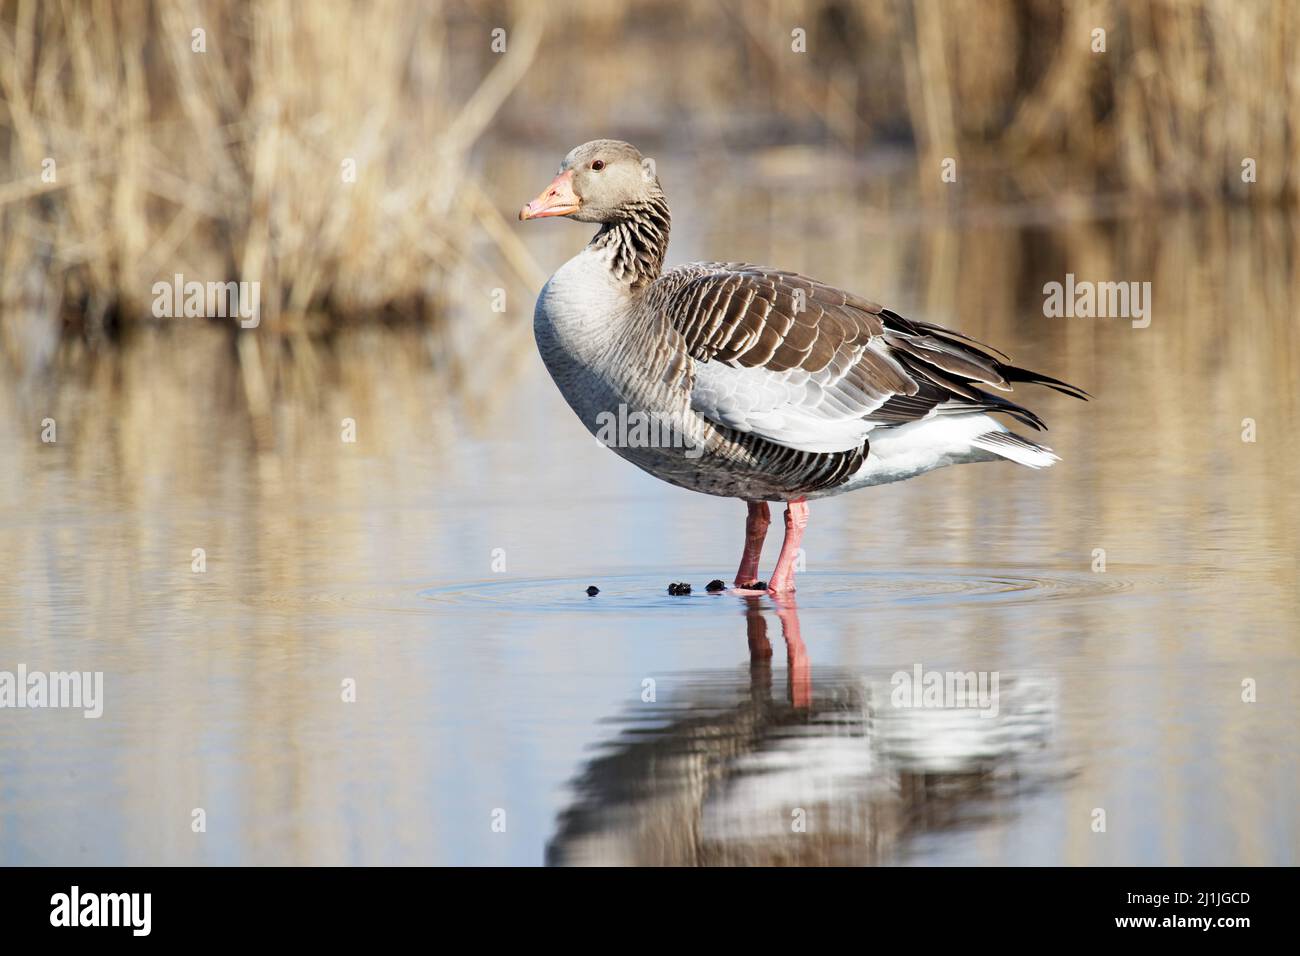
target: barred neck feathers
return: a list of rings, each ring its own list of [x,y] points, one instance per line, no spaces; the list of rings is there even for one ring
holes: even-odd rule
[[[621,217],[604,225],[591,241],[590,246],[610,256],[610,270],[614,277],[634,292],[642,289],[660,275],[668,246],[670,227],[670,215],[666,199],[661,193],[644,200],[638,200],[623,207]]]

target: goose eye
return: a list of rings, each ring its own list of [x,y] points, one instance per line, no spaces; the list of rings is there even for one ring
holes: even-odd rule
[[[604,161],[598,159],[592,163],[591,168],[595,171],[601,171],[605,166]]]

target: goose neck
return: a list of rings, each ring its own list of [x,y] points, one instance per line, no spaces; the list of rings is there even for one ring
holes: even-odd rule
[[[661,274],[668,244],[670,229],[670,215],[666,201],[661,195],[626,206],[620,219],[606,223],[592,239],[591,246],[608,254],[610,273],[631,292],[640,291]]]

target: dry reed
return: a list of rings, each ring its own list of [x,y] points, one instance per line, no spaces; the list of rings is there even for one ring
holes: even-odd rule
[[[1300,196],[1300,5],[1275,0],[737,0],[685,5],[674,0],[622,0],[616,3],[575,2],[554,7],[538,64],[563,63],[564,70],[535,70],[505,114],[523,131],[536,132],[535,117],[577,114],[582,128],[601,127],[689,140],[720,136],[733,147],[807,141],[861,155],[874,143],[908,145],[917,151],[917,182],[922,188],[939,182],[938,163],[944,156],[1007,167],[1020,175],[1021,193],[1050,198],[1067,182],[1081,188],[1151,199],[1197,200],[1224,197],[1260,203],[1295,203]],[[1257,163],[1257,182],[1242,182],[1242,162],[1249,157]],[[794,30],[803,30],[806,53],[795,51]],[[1105,30],[1104,50],[1094,50],[1097,29]]]
[[[59,322],[80,326],[90,341],[108,337],[118,324],[151,316],[154,284],[180,274],[196,282],[258,281],[262,328],[291,338],[307,329],[312,316],[430,315],[441,309],[448,275],[481,267],[468,245],[484,220],[499,238],[495,211],[485,207],[465,158],[531,61],[541,27],[535,12],[512,18],[508,49],[466,87],[448,78],[445,10],[416,0],[234,3],[163,0],[147,3],[10,1],[0,4],[0,220],[5,241],[0,252],[0,335],[10,357],[33,355],[32,343],[59,336]],[[534,280],[531,262],[506,236],[500,243],[504,261]]]
[[[1055,197],[1066,182],[1080,194],[1294,203],[1300,194],[1300,5],[1266,0],[778,0],[685,4],[668,0],[617,0],[520,6],[392,0],[383,3],[190,0],[52,2],[0,0],[0,348],[19,367],[46,364],[69,328],[92,343],[149,314],[153,283],[178,273],[203,281],[259,281],[263,326],[292,342],[339,317],[439,314],[453,276],[514,274],[535,288],[541,274],[502,218],[500,197],[466,158],[486,132],[503,142],[599,131],[729,145],[809,143],[859,156],[878,143],[914,147],[916,182],[935,195],[941,158],[1011,167],[1019,197]],[[510,48],[503,57],[489,53],[489,31],[506,25]],[[249,379],[250,403],[264,406],[266,383]],[[790,49],[794,28],[806,30],[807,53]],[[1258,182],[1242,182],[1242,161],[1257,162]],[[1092,50],[1095,28],[1106,29],[1106,52]],[[206,52],[194,52],[194,31],[205,30]],[[345,182],[343,163],[356,162],[356,182]],[[240,349],[257,351],[257,340],[241,336]]]

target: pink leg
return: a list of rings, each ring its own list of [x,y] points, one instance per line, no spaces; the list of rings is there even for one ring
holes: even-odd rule
[[[741,562],[735,580],[737,587],[751,584],[757,581],[762,548],[770,522],[770,512],[767,502],[749,502],[746,526],[746,539]]]
[[[794,575],[794,565],[800,546],[804,530],[808,522],[809,509],[806,501],[796,501],[788,503],[785,513],[785,536],[776,567],[768,584],[769,591],[776,593],[794,592],[795,588]]]
[[[810,706],[812,699],[812,685],[811,666],[806,647],[802,639],[797,609],[794,599],[790,598],[776,599],[776,613],[782,624],[782,629],[787,648],[787,662],[789,686],[789,697],[791,705],[799,710]]]
[[[761,612],[757,598],[748,598],[747,603],[747,636],[750,652],[751,662],[769,661],[773,654],[772,646],[767,636],[767,628],[766,619]]]

